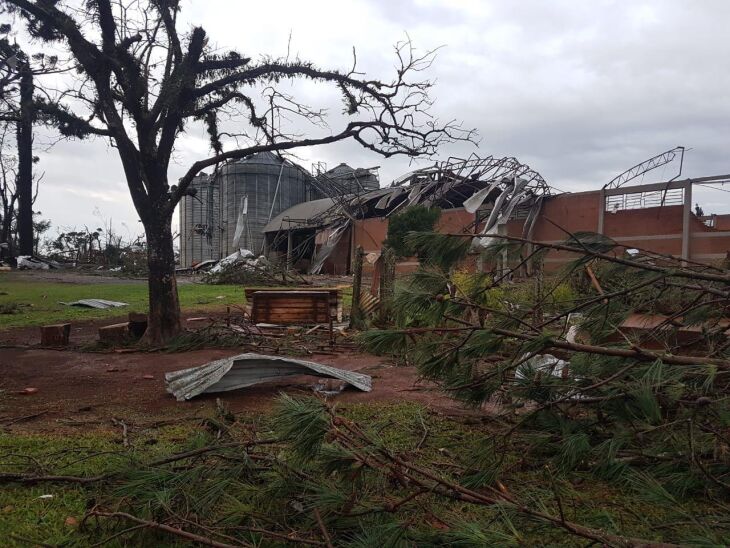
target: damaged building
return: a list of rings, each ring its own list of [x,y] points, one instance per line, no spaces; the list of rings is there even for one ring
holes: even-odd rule
[[[720,184],[730,181],[729,175],[674,180],[650,184],[632,184],[639,176],[674,159],[679,149],[674,149],[631,168],[600,189],[573,193],[556,192],[539,173],[512,157],[452,159],[405,174],[387,187],[379,188],[376,170],[357,170],[343,164],[331,170],[315,169],[315,177],[298,167],[299,178],[285,179],[281,187],[289,202],[277,201],[278,176],[265,187],[273,199],[266,198],[264,210],[250,226],[256,226],[257,235],[237,241],[240,247],[250,240],[271,259],[276,258],[305,273],[349,274],[355,249],[362,247],[370,263],[376,261],[386,237],[390,217],[416,204],[442,210],[436,228],[440,232],[473,234],[475,252],[495,241],[494,235],[514,236],[549,243],[563,241],[572,233],[586,231],[604,234],[628,248],[637,248],[703,263],[711,263],[726,259],[730,246],[730,215],[707,215],[693,208],[692,191],[695,185]],[[201,193],[225,203],[212,208],[212,219],[219,212],[225,212],[219,225],[220,234],[211,237],[212,252],[198,257],[220,258],[236,248],[235,239],[230,239],[231,226],[241,225],[240,205],[233,216],[230,204],[240,199],[240,193],[232,196],[203,183]],[[573,258],[568,254],[551,251],[544,260],[546,269],[555,269]],[[397,268],[402,272],[413,270],[417,264],[416,258],[399,261]],[[198,225],[184,222],[183,239],[190,238]],[[299,184],[299,195],[291,188]],[[184,260],[189,260],[191,254],[183,254]]]

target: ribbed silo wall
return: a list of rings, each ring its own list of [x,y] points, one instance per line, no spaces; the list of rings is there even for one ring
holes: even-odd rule
[[[233,162],[221,167],[218,174],[219,185],[221,189],[220,212],[222,233],[220,244],[220,253],[222,258],[242,248],[250,249],[256,254],[262,253],[264,240],[263,228],[272,217],[294,205],[311,199],[311,177],[302,169],[287,161],[283,161],[272,153],[262,153],[239,161]],[[247,224],[237,247],[233,242],[240,213],[242,199],[248,195],[248,211],[244,219]]]
[[[219,200],[220,202],[220,187],[213,178],[206,175],[195,177],[190,187],[196,190],[195,196],[185,195],[179,205],[181,239],[180,246],[180,267],[188,267],[196,263],[211,259],[220,260],[220,246],[221,230]]]

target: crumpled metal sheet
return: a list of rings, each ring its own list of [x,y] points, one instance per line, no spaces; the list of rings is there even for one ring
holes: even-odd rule
[[[70,302],[63,302],[59,303],[61,304],[69,306],[88,307],[86,308],[105,309],[114,308],[128,306],[128,303],[112,301],[108,300],[100,299],[83,299],[78,301]]]
[[[348,220],[339,225],[333,227],[331,232],[328,237],[326,242],[319,250],[313,258],[309,271],[310,274],[319,274],[326,260],[332,253],[350,225],[350,221]]]
[[[252,353],[247,353],[214,361],[201,366],[168,373],[165,376],[167,391],[175,396],[178,401],[189,400],[203,393],[213,393],[230,391],[295,375],[307,375],[339,379],[362,391],[369,392],[372,388],[372,378],[367,375],[348,371],[317,363],[293,358]]]

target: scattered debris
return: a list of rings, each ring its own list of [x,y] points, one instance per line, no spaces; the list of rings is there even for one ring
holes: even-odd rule
[[[325,380],[321,380],[313,385],[313,391],[326,397],[338,395],[340,393],[344,390],[347,384],[345,381],[330,379]]]
[[[128,303],[99,299],[84,299],[72,302],[60,302],[61,305],[91,308],[100,309],[107,309],[128,306]]]
[[[48,270],[52,268],[59,268],[58,264],[50,261],[46,261],[30,256],[17,256],[17,268],[20,270]]]
[[[285,357],[270,356],[252,353],[247,353],[211,362],[202,366],[169,373],[165,375],[167,391],[175,396],[178,401],[188,400],[203,393],[212,393],[229,391],[279,379],[283,377],[298,375],[308,375],[339,379],[362,391],[369,392],[372,388],[372,380],[370,376],[340,369],[318,363]]]
[[[208,259],[195,264],[192,266],[192,270],[196,272],[204,272],[209,270],[216,265],[219,261],[212,259]]]
[[[568,373],[569,363],[550,354],[538,354],[531,357],[525,356],[520,360],[526,360],[515,370],[515,377],[519,379],[532,379],[536,374],[543,373],[547,373],[556,377],[565,377]]]
[[[217,274],[232,266],[243,263],[249,264],[252,266],[257,266],[257,259],[252,251],[245,249],[239,249],[239,250],[219,261],[215,266],[210,269],[210,273]]]
[[[29,395],[36,394],[39,390],[38,388],[34,387],[28,387],[21,390],[17,393],[20,395]]]

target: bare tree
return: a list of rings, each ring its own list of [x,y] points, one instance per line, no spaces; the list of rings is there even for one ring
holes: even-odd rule
[[[150,320],[146,340],[160,343],[181,331],[175,275],[171,221],[176,205],[187,192],[194,176],[207,167],[262,151],[284,151],[306,146],[331,143],[351,138],[379,154],[416,156],[432,154],[442,142],[472,137],[452,123],[441,125],[428,115],[430,81],[411,81],[412,76],[429,67],[434,55],[417,56],[407,42],[397,47],[398,68],[392,81],[367,80],[354,66],[350,71],[324,70],[305,60],[262,58],[258,62],[236,51],[221,53],[211,46],[202,27],[179,29],[180,0],[92,0],[85,2],[60,2],[52,0],[6,0],[13,11],[24,18],[32,38],[63,44],[73,56],[79,78],[60,93],[60,99],[41,101],[39,108],[65,135],[83,138],[92,135],[108,137],[117,149],[133,201],[145,229],[148,244]],[[302,79],[333,86],[342,94],[347,121],[340,130],[328,129],[323,111],[311,109],[283,91],[283,82]],[[203,121],[210,135],[212,156],[194,163],[176,185],[169,185],[168,170],[177,139],[191,121]],[[282,130],[282,120],[293,117],[309,120],[320,136],[301,136]],[[249,131],[233,134],[218,130],[222,118],[245,121]]]

